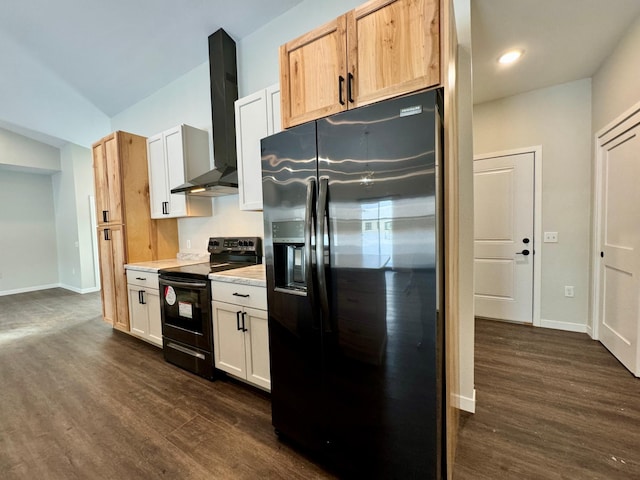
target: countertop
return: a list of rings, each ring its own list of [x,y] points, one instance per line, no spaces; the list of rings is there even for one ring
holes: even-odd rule
[[[152,273],[157,273],[161,269],[170,268],[200,263],[207,263],[209,259],[208,255],[204,260],[200,258],[182,259],[176,258],[143,262],[127,264],[125,264],[125,269],[135,270]]]
[[[210,280],[246,285],[262,287],[266,287],[266,281],[265,264],[259,264],[215,273],[209,275]]]

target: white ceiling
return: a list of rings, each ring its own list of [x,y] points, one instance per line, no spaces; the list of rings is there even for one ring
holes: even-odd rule
[[[52,72],[56,81],[60,80],[111,118],[207,60],[207,37],[221,26],[237,41],[297,4],[302,0],[41,0],[9,0],[4,2],[0,16],[0,38],[7,37],[20,47],[22,52]],[[640,14],[640,0],[453,0],[458,5],[467,6],[471,1],[471,17],[474,88],[474,101],[478,103],[551,85],[592,76],[633,20]],[[512,46],[526,50],[522,61],[508,68],[498,68],[496,61],[499,54]],[[3,88],[20,90],[19,76],[12,82],[10,71],[3,70]],[[0,128],[12,129],[10,119],[5,118]],[[36,138],[54,145],[56,139]],[[462,13],[464,23],[468,24],[468,11]],[[16,132],[30,136],[27,128]]]
[[[474,103],[480,103],[557,84],[590,77],[594,74],[631,24],[640,14],[640,0],[471,0],[471,21]],[[521,48],[526,52],[519,62],[510,66],[500,67],[497,63],[498,56],[510,48]]]

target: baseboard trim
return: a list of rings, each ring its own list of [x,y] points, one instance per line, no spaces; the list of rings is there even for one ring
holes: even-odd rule
[[[62,288],[72,291],[76,293],[83,294],[91,293],[100,291],[100,289],[96,287],[85,288],[83,289],[68,285],[60,284],[59,287]]]
[[[475,413],[476,399],[476,389],[473,389],[473,396],[469,397],[455,394],[453,396],[455,404],[456,402],[456,407],[467,412],[471,413]]]
[[[5,296],[17,294],[51,289],[56,288],[61,288],[72,291],[76,293],[83,294],[97,292],[101,289],[97,287],[93,287],[82,289],[68,285],[66,285],[59,283],[54,284],[42,285],[2,291],[0,291],[0,296]]]
[[[56,288],[60,287],[60,284],[51,284],[47,285],[41,285],[37,286],[27,287],[16,289],[0,291],[0,296],[4,296],[31,292]]]
[[[588,325],[586,327],[586,332],[589,336],[590,338],[595,340],[592,326]]]
[[[568,331],[582,333],[587,333],[588,326],[585,324],[576,324],[574,323],[557,321],[541,319],[540,327],[547,328]]]

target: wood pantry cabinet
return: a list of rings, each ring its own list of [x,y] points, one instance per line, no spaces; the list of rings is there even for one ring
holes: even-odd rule
[[[179,125],[151,137],[147,140],[151,218],[157,219],[212,215],[212,200],[207,197],[198,197],[182,194],[171,194],[170,190],[210,170],[210,162],[208,132],[186,125]]]
[[[212,292],[212,308],[215,367],[243,380],[270,391],[270,368],[266,288],[223,282],[213,280],[211,284]]]
[[[162,330],[158,278],[158,274],[129,268],[127,271],[127,284],[129,305],[130,331],[133,334],[157,346],[162,347]]]
[[[119,330],[129,331],[129,313],[126,275],[124,267],[126,263],[141,262],[175,257],[178,250],[177,220],[171,219],[158,221],[151,219],[149,208],[149,191],[145,137],[118,131],[96,142],[92,147],[98,224],[98,239],[103,319]]]
[[[244,210],[263,210],[262,194],[261,139],[281,131],[280,104],[280,86],[276,84],[235,101],[235,109],[237,158],[239,185],[239,209]]]
[[[126,283],[117,280],[125,276],[124,266],[126,262],[125,243],[123,237],[123,225],[110,225],[98,227],[98,240],[101,283],[101,290],[103,313],[103,320],[120,330],[128,331],[128,313],[126,287]]]
[[[280,71],[282,126],[287,128],[335,113],[441,84],[440,53],[440,0],[372,0],[336,19],[280,47]]]

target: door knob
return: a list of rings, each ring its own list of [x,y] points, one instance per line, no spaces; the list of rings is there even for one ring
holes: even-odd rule
[[[529,238],[525,238],[521,241],[525,244],[527,244],[531,241],[530,240]]]
[[[531,253],[530,252],[528,249],[525,249],[521,252],[516,252],[516,255],[520,255],[527,256]]]

